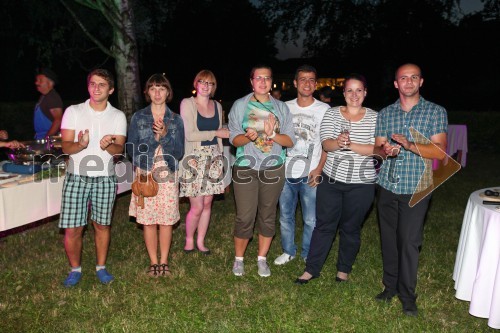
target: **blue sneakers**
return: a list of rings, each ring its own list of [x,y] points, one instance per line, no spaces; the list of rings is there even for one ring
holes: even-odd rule
[[[68,287],[72,287],[79,283],[80,280],[82,276],[82,273],[77,271],[71,271],[68,276],[63,283],[65,287],[70,288]]]
[[[97,271],[96,274],[98,278],[102,284],[108,284],[114,280],[114,278],[105,268]]]

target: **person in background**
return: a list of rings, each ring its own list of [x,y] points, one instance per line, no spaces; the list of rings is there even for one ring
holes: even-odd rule
[[[0,130],[0,148],[4,148],[3,147],[12,149],[23,148],[24,148],[24,144],[21,143],[15,140],[10,141],[6,141],[8,140],[8,132],[5,130]]]
[[[297,204],[300,198],[302,217],[304,224],[302,238],[301,257],[306,260],[309,250],[311,236],[316,223],[316,190],[326,158],[326,153],[322,148],[320,138],[320,126],[325,113],[330,106],[313,98],[316,87],[317,71],[313,66],[303,65],[298,68],[295,73],[294,85],[297,90],[297,98],[286,102],[293,116],[296,143],[293,148],[288,148],[285,167],[286,173],[286,180],[279,199],[280,213],[281,242],[284,253],[275,259],[274,264],[283,265],[295,258],[297,249],[295,242],[295,219]]]
[[[320,89],[319,90],[319,100],[327,104],[331,107],[334,107],[333,98],[334,92],[330,86],[325,86]]]
[[[91,209],[90,219],[94,228],[96,256],[96,275],[101,283],[107,284],[113,281],[114,277],[105,268],[111,234],[111,225],[112,212],[117,190],[117,182],[114,167],[113,156],[122,153],[125,142],[127,121],[124,113],[112,106],[108,101],[109,96],[114,92],[114,79],[112,74],[104,69],[95,69],[87,75],[87,86],[90,97],[86,102],[68,107],[63,116],[61,128],[63,152],[69,156],[66,174],[63,185],[59,227],[65,229],[64,244],[71,270],[63,285],[69,287],[75,286],[80,280],[82,276],[81,260],[83,240],[83,231],[87,225],[89,205]]]
[[[281,90],[277,88],[273,88],[271,92],[272,97],[276,99],[277,100],[281,100],[282,96],[282,94]]]
[[[211,251],[205,246],[205,237],[210,223],[213,195],[224,193],[224,187],[222,180],[224,176],[223,163],[223,150],[222,139],[230,137],[228,128],[222,128],[223,112],[221,104],[213,99],[217,86],[215,75],[210,70],[201,70],[194,78],[193,85],[196,90],[196,96],[183,99],[180,106],[180,113],[184,122],[185,140],[185,155],[181,165],[181,172],[180,197],[189,197],[190,209],[186,217],[186,237],[184,249],[186,254],[195,251],[194,237],[197,232],[196,245],[199,252],[205,255],[210,255]]]
[[[375,110],[362,106],[367,93],[366,79],[360,74],[352,74],[346,77],[344,88],[345,106],[331,108],[326,112],[321,125],[321,141],[324,149],[327,153],[327,160],[323,169],[323,181],[318,185],[317,196],[317,222],[312,236],[309,254],[304,272],[294,283],[299,284],[304,284],[319,276],[336,236],[339,229],[339,245],[337,261],[337,275],[335,281],[340,282],[347,281],[361,244],[361,229],[367,213],[374,201],[376,174],[373,156],[374,146],[374,135],[377,117]]]
[[[144,209],[137,204],[138,197],[132,194],[128,215],[136,217],[136,222],[143,226],[143,235],[150,262],[147,274],[152,277],[170,275],[168,261],[173,231],[173,225],[180,219],[179,206],[178,162],[184,154],[184,129],[181,117],[168,108],[167,103],[172,100],[173,92],[169,81],[163,74],[154,74],[146,82],[144,92],[146,100],[150,105],[134,113],[131,119],[128,135],[127,152],[132,155],[132,161],[137,173],[147,174],[153,172],[153,179],[158,182],[159,189],[156,197],[144,197]],[[158,242],[160,249],[158,262]]]
[[[424,81],[420,67],[410,62],[399,67],[395,74],[394,85],[399,93],[399,99],[379,112],[375,135],[375,144],[381,157],[386,158],[380,170],[378,181],[379,188],[377,202],[383,262],[383,284],[386,288],[374,298],[379,301],[389,302],[394,296],[398,296],[402,304],[403,314],[410,316],[417,316],[416,293],[418,262],[423,239],[424,222],[431,198],[430,194],[414,205],[410,206],[410,201],[414,193],[431,185],[425,180],[432,180],[432,159],[444,160],[446,153],[448,120],[446,110],[442,107],[424,99],[420,94],[420,88]],[[414,138],[410,131],[410,127],[429,139]]]
[[[271,275],[266,257],[275,233],[275,223],[277,203],[285,180],[285,171],[284,164],[286,157],[286,148],[291,148],[295,143],[295,138],[291,114],[286,104],[273,98],[269,93],[272,86],[272,69],[264,64],[253,67],[250,74],[250,82],[253,92],[235,101],[229,114],[230,143],[237,148],[236,153],[236,159],[233,169],[233,185],[236,207],[236,216],[234,232],[235,258],[232,271],[235,276],[242,276],[244,272],[244,256],[249,241],[253,236],[253,231],[256,223],[258,232],[258,254],[257,258],[258,274],[262,277],[267,277]]]
[[[41,95],[38,102],[35,107],[34,114],[35,139],[42,139],[48,136],[57,135],[60,131],[63,112],[63,103],[59,94],[54,88],[58,81],[57,76],[50,68],[43,68],[36,74],[35,84],[37,89]]]

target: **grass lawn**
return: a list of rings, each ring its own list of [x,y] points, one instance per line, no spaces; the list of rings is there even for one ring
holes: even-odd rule
[[[0,238],[0,332],[478,332],[495,331],[487,327],[487,320],[468,315],[469,303],[455,299],[452,275],[463,216],[469,194],[475,190],[500,184],[497,162],[498,146],[490,145],[478,147],[471,143],[467,166],[435,191],[427,218],[417,286],[419,313],[417,319],[402,315],[400,302],[395,298],[391,304],[380,304],[373,297],[382,290],[382,266],[376,209],[372,210],[362,230],[362,246],[348,284],[334,282],[336,272],[335,265],[338,242],[335,242],[320,278],[302,286],[293,285],[293,280],[304,270],[304,263],[297,259],[284,266],[274,266],[272,262],[281,252],[279,231],[273,242],[268,258],[271,265],[271,278],[258,277],[256,261],[257,245],[256,239],[250,243],[245,259],[246,276],[234,277],[231,268],[234,256],[232,234],[235,213],[232,193],[226,194],[224,200],[214,202],[211,226],[207,238],[207,244],[213,254],[207,257],[197,254],[186,254],[182,251],[184,238],[184,218],[188,208],[188,203],[181,203],[181,222],[175,230],[170,259],[171,277],[153,279],[144,274],[149,262],[139,226],[129,221],[128,210],[130,195],[121,196],[117,201],[113,222],[111,247],[107,266],[117,279],[109,286],[100,285],[94,273],[95,259],[92,229],[84,235],[83,278],[79,285],[71,289],[63,288],[62,282],[68,271],[61,233],[55,220],[24,231]],[[469,142],[488,142],[482,129],[490,123],[500,124],[498,114],[470,117],[477,126],[469,126]],[[499,132],[488,128],[492,137]]]

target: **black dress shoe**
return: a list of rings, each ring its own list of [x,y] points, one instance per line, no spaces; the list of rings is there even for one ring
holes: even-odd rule
[[[389,289],[383,289],[385,290],[375,296],[375,299],[378,301],[390,302],[394,296],[398,295],[397,294],[396,292],[388,290]]]
[[[310,280],[317,278],[313,276],[314,277],[312,277],[308,279],[302,279],[298,278],[293,282],[298,285],[303,285],[307,284]]]
[[[183,253],[189,254],[194,252],[195,251],[194,247],[193,249],[186,249],[182,250],[185,252]]]
[[[205,250],[207,251],[199,250],[200,253],[206,256],[212,255],[211,254],[211,253],[210,249]]]
[[[404,301],[406,302],[402,302],[403,309],[403,313],[408,316],[415,317],[417,317],[418,313],[418,309],[416,304],[415,301]]]

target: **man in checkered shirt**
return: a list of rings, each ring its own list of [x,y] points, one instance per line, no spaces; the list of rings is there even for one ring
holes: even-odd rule
[[[421,184],[426,182],[425,187],[432,186],[432,159],[444,159],[447,141],[447,114],[444,108],[426,100],[420,96],[419,90],[423,83],[423,79],[420,68],[414,64],[404,64],[397,69],[394,84],[399,93],[399,99],[379,112],[375,134],[375,147],[384,160],[380,170],[377,206],[380,225],[383,266],[383,283],[386,289],[376,296],[376,300],[388,302],[397,295],[402,303],[404,315],[417,316],[416,295],[417,273],[419,254],[423,238],[423,226],[431,195],[425,197],[415,205],[410,203],[413,194],[421,191]],[[410,127],[422,134],[418,138],[411,136]]]

